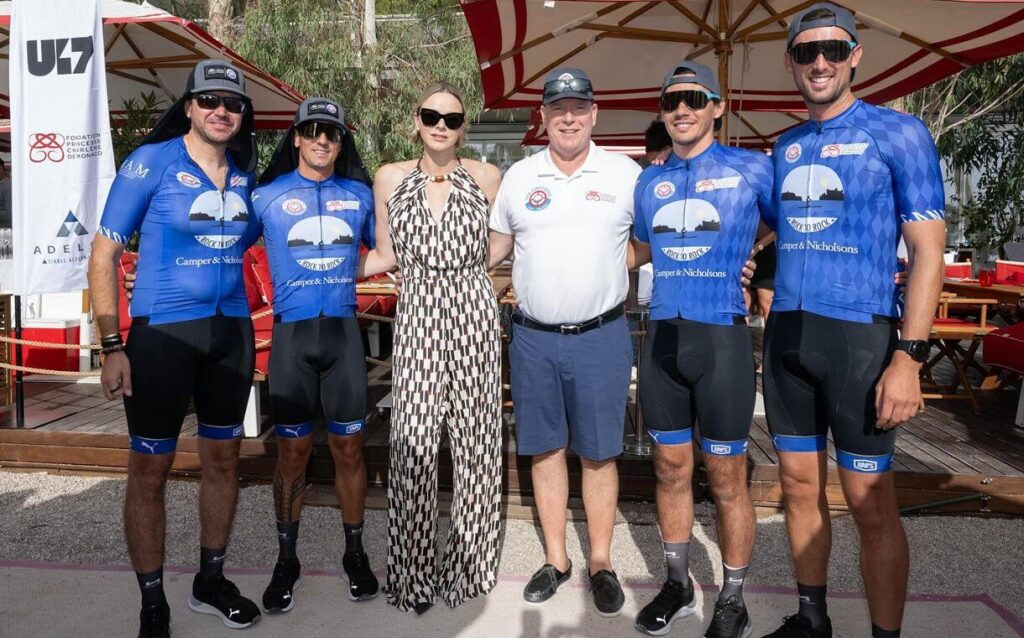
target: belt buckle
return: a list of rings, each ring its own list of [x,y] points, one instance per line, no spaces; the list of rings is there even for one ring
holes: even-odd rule
[[[580,324],[564,324],[559,327],[560,334],[567,335],[579,335],[581,328]]]

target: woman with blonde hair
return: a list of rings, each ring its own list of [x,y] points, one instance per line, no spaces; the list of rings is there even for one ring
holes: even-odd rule
[[[499,322],[492,284],[488,276],[488,212],[501,180],[496,166],[456,156],[465,136],[465,107],[458,90],[445,82],[429,85],[415,109],[413,135],[423,148],[421,158],[384,165],[375,175],[376,248],[367,255],[366,272],[390,269],[397,263],[403,279],[394,333],[392,426],[390,435],[389,506],[389,541],[386,590],[388,602],[403,610],[427,611],[438,595],[451,607],[491,590],[496,582],[498,557],[501,454]],[[436,566],[437,462],[439,441],[444,427],[450,436],[454,484],[449,537],[440,567]]]

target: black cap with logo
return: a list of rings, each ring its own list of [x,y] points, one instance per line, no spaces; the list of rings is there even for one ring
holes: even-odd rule
[[[160,118],[152,130],[142,141],[142,145],[157,143],[184,135],[191,129],[191,122],[186,114],[185,104],[194,94],[217,91],[231,92],[245,99],[247,103],[246,109],[242,114],[242,123],[240,129],[228,143],[228,151],[237,167],[247,173],[255,170],[258,159],[255,136],[255,120],[251,101],[245,90],[245,79],[240,69],[226,61],[210,59],[201,61],[194,67],[187,80],[184,93]]]
[[[549,72],[545,79],[542,103],[546,105],[561,99],[570,98],[593,101],[594,97],[592,86],[588,75],[580,69],[574,68],[560,68]]]
[[[313,97],[303,101],[297,110],[291,126],[285,133],[278,145],[267,167],[257,180],[259,184],[269,183],[278,177],[295,171],[298,167],[298,150],[294,145],[293,138],[298,127],[309,122],[318,122],[337,126],[342,132],[341,149],[335,163],[335,175],[361,181],[370,186],[372,182],[355,145],[351,129],[347,126],[344,109],[336,102],[327,98]]]

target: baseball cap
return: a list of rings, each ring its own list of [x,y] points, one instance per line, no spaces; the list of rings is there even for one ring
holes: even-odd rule
[[[250,97],[245,92],[245,80],[241,71],[233,65],[225,61],[213,59],[200,61],[194,68],[186,84],[186,93],[191,94],[213,91],[225,91],[234,93],[246,98]]]
[[[589,77],[584,71],[574,68],[561,68],[549,72],[544,81],[543,104],[547,104],[561,99],[570,98],[593,101],[593,91]]]
[[[301,103],[295,115],[293,124],[297,126],[304,123],[314,121],[335,125],[344,132],[348,132],[345,123],[345,111],[338,103],[326,98],[318,97],[312,97],[305,100]]]
[[[701,85],[712,93],[713,99],[721,99],[721,92],[717,76],[707,66],[688,60],[684,60],[670,67],[663,80],[661,91],[663,94],[671,85],[689,83]]]
[[[830,2],[819,2],[809,7],[797,15],[790,25],[787,39],[786,48],[790,48],[794,39],[801,33],[810,29],[835,26],[848,32],[855,42],[859,41],[856,26],[856,22],[852,13],[845,8]],[[822,17],[808,20],[803,19],[809,14],[819,10],[830,10],[835,15],[828,17]]]

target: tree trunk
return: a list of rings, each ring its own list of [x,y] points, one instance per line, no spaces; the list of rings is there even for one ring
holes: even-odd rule
[[[371,49],[375,47],[377,43],[376,28],[376,21],[375,0],[364,0],[363,15],[363,46],[367,49]]]
[[[223,42],[229,39],[231,35],[231,24],[233,16],[233,11],[232,0],[207,0],[209,13],[209,18],[208,31],[215,38]]]

